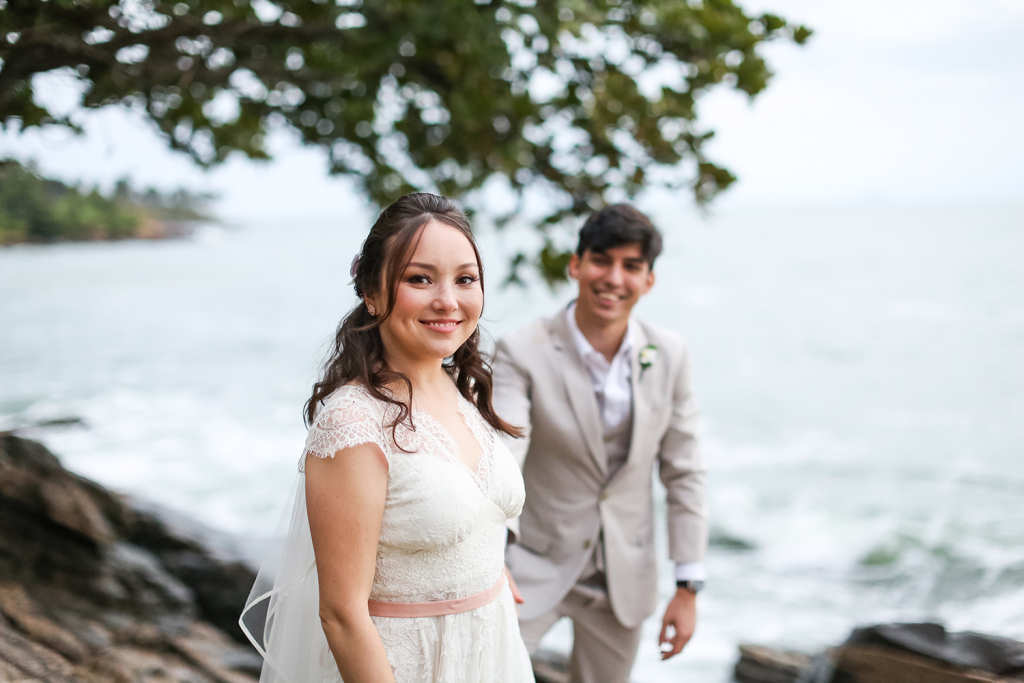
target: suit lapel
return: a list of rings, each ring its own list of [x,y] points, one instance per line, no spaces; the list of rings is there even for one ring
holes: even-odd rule
[[[649,344],[649,340],[642,326],[637,320],[633,319],[635,334],[630,352],[631,373],[630,378],[632,393],[632,433],[629,451],[626,464],[632,463],[645,446],[646,424],[646,417],[651,414],[653,387],[656,379],[651,375],[654,368],[649,366],[645,371],[641,366],[639,360],[641,351]],[[654,365],[658,364],[655,359]]]
[[[603,477],[607,477],[607,455],[604,448],[603,431],[597,404],[590,378],[572,338],[564,312],[551,319],[549,330],[557,358],[556,366],[559,370],[581,434],[596,468]]]

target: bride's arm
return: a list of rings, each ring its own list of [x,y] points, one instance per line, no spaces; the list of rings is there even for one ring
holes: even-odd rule
[[[372,443],[339,450],[334,458],[307,457],[305,466],[307,507],[318,575],[320,599],[320,617],[326,637],[343,679],[346,683],[393,682],[394,678],[381,640],[368,612],[368,601],[375,570],[375,560],[387,489],[387,465],[380,448]]]

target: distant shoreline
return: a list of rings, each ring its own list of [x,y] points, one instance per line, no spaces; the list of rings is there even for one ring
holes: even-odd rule
[[[143,219],[133,233],[117,235],[98,235],[79,237],[61,236],[50,239],[34,239],[30,238],[13,241],[0,242],[0,248],[28,245],[35,246],[53,246],[74,243],[140,241],[158,241],[182,239],[192,237],[201,225],[216,223],[213,219],[193,220],[169,220]]]
[[[15,160],[0,160],[0,246],[19,244],[50,244],[68,242],[108,241],[128,239],[173,239],[191,235],[198,223],[215,221],[204,208],[213,195],[198,195],[182,189],[168,194],[155,189],[137,190],[125,179],[119,180],[109,195],[101,194],[98,189],[71,186],[59,181],[45,178],[38,174],[32,165],[24,166]]]
[[[200,223],[213,222],[209,220],[154,220],[144,220],[137,230],[135,236],[127,239],[161,240],[186,238],[193,235]]]

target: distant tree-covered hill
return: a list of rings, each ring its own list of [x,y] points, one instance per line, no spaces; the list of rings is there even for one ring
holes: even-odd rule
[[[171,222],[210,220],[203,208],[211,196],[192,194],[183,190],[163,195],[156,190],[136,191],[127,180],[119,180],[111,196],[105,196],[96,189],[83,189],[41,177],[31,166],[27,167],[14,160],[0,160],[0,245],[28,242],[44,242],[165,237],[174,231],[168,229]]]

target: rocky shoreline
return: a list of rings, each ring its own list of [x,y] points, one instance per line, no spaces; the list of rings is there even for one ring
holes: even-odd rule
[[[201,223],[207,223],[212,221],[182,220],[165,220],[148,218],[140,222],[133,235],[126,239],[156,240],[179,239],[191,237]]]
[[[134,240],[157,241],[183,239],[191,237],[201,225],[215,222],[211,220],[175,220],[159,219],[146,216],[139,220],[137,226],[129,232],[113,235],[98,231],[86,235],[68,236],[64,235],[43,240],[30,238],[22,239],[0,239],[0,247],[11,247],[23,245],[48,245],[87,242],[105,242]]]
[[[64,469],[57,458],[41,444],[6,431],[0,436],[0,683],[256,683],[263,662],[238,627],[237,620],[256,575],[254,557],[234,539],[166,509],[109,491]],[[1009,683],[1024,681],[1024,643],[974,633],[948,633],[936,624],[893,624],[856,630],[845,644],[814,656],[753,645],[741,645],[733,679],[741,683]],[[533,658],[538,683],[569,683],[568,663],[564,655],[541,651]]]
[[[245,683],[257,680],[261,661],[235,623],[256,573],[248,561],[227,543],[218,543],[214,532],[105,489],[63,469],[56,457],[40,444],[8,433],[0,435],[0,636],[0,681],[155,683],[160,680],[196,683]]]

